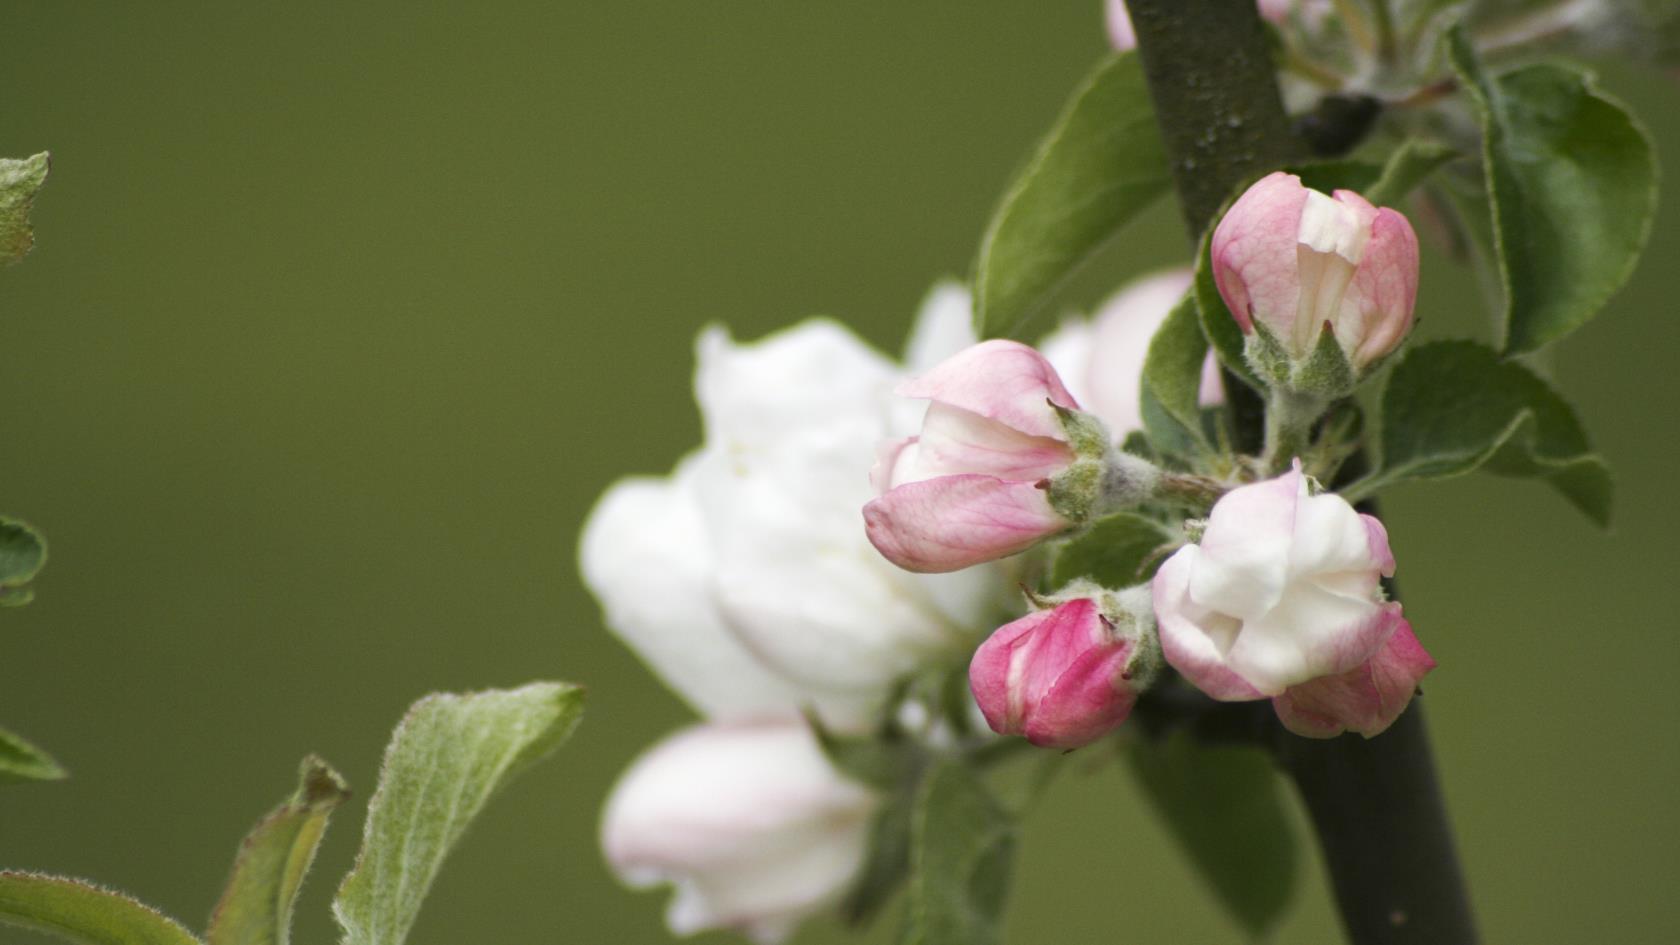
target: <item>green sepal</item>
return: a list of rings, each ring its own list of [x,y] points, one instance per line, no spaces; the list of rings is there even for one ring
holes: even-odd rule
[[[1296,366],[1289,385],[1296,391],[1314,395],[1327,401],[1346,397],[1354,391],[1358,378],[1353,365],[1336,337],[1332,326],[1328,322],[1321,327],[1313,352]]]

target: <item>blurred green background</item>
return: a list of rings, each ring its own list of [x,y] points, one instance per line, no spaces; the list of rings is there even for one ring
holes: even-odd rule
[[[329,894],[350,861],[382,744],[406,704],[423,693],[567,677],[594,690],[574,743],[496,802],[443,874],[413,942],[660,942],[663,896],[621,892],[598,858],[595,818],[610,783],[635,752],[688,717],[606,633],[574,570],[575,534],[595,495],[620,473],[663,471],[699,437],[689,390],[693,333],[714,319],[751,338],[809,313],[837,314],[889,349],[932,278],[965,270],[997,192],[1103,46],[1099,3],[762,3],[12,4],[0,34],[0,155],[55,152],[33,257],[0,276],[0,381],[6,448],[0,459],[0,509],[38,524],[53,544],[34,606],[0,616],[0,720],[60,755],[72,781],[7,788],[0,800],[0,864],[81,875],[123,888],[200,927],[245,828],[290,789],[297,758],[317,750],[346,772],[359,796],[338,818],[302,903],[298,942],[330,941]],[[1669,200],[1633,285],[1559,353],[1556,370],[1620,475],[1618,529],[1600,535],[1540,485],[1482,477],[1397,491],[1386,508],[1414,625],[1442,665],[1429,682],[1431,722],[1476,901],[1490,942],[1676,941],[1680,706],[1676,706],[1674,424],[1680,332],[1669,281],[1680,244],[1680,200]],[[1010,921],[1015,942],[1233,942],[1236,937],[1119,771],[1066,776],[1029,822]],[[1067,295],[1083,305],[1126,274],[1172,261],[1182,236],[1163,205]],[[1606,81],[1644,115],[1680,178],[1680,89],[1666,78],[1612,67]],[[1486,323],[1468,275],[1430,257],[1420,311],[1433,332]],[[1314,858],[1280,942],[1330,942],[1336,927]],[[844,939],[823,920],[801,942]]]

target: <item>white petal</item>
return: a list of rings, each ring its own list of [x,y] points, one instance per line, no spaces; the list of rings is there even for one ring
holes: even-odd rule
[[[726,627],[711,594],[713,564],[701,517],[688,480],[692,463],[687,461],[671,479],[636,477],[619,481],[602,496],[585,523],[580,544],[580,565],[585,581],[602,606],[608,627],[647,663],[668,686],[705,715],[796,707],[799,697],[795,689],[754,657]]]
[[[924,372],[958,352],[976,343],[977,339],[974,333],[971,295],[966,286],[959,282],[948,280],[937,283],[923,299],[905,349],[905,364],[910,373],[917,374]]]
[[[1294,539],[1296,507],[1306,491],[1304,477],[1296,470],[1280,477],[1237,488],[1221,498],[1212,511],[1200,545],[1201,555],[1190,578],[1190,596],[1198,605],[1243,619],[1258,618],[1271,610],[1282,596],[1289,574],[1289,553]]]

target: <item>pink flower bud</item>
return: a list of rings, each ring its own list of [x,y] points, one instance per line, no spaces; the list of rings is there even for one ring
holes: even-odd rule
[[[1402,213],[1374,206],[1353,191],[1337,190],[1332,197],[1305,187],[1296,176],[1277,171],[1251,186],[1226,213],[1213,233],[1211,250],[1214,275],[1221,295],[1244,332],[1250,335],[1250,361],[1255,362],[1254,335],[1261,328],[1296,370],[1312,355],[1326,326],[1331,330],[1355,377],[1397,348],[1411,328],[1418,281],[1418,245],[1414,231]],[[1272,372],[1256,362],[1263,377]]]
[[[1313,495],[1297,461],[1293,470],[1277,478],[1234,489],[1215,503],[1199,543],[1183,546],[1160,569],[1153,582],[1153,599],[1164,656],[1186,679],[1217,700],[1238,701],[1281,696],[1292,687],[1355,670],[1376,654],[1404,622],[1399,604],[1384,600],[1379,579],[1393,573],[1394,562],[1382,524],[1333,494]]]
[[[1050,480],[1070,467],[1078,458],[1059,409],[1078,409],[1047,360],[1030,346],[994,339],[968,348],[899,388],[901,395],[931,400],[919,436],[885,445],[870,478],[880,495],[863,507],[867,536],[881,554],[899,566],[917,572],[950,571],[1017,553],[1073,524],[1052,505]]]
[[[998,629],[975,653],[970,666],[970,687],[991,729],[1001,734],[1025,736],[1033,745],[1074,749],[1091,743],[1123,722],[1158,662],[1147,625],[1149,610],[1147,600],[1137,600],[1129,613],[1123,607],[1109,615],[1093,597],[1077,597],[1048,610],[1034,612]],[[1127,595],[1106,595],[1113,601]]]
[[[1417,640],[1408,623],[1402,620],[1382,648],[1363,664],[1343,674],[1324,677],[1288,688],[1284,694],[1273,699],[1275,712],[1288,730],[1307,737],[1328,738],[1352,730],[1370,738],[1386,730],[1408,705],[1420,680],[1437,665]]]

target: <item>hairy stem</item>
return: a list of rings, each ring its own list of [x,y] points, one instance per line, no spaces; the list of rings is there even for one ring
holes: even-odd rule
[[[1317,834],[1345,931],[1352,945],[1470,945],[1478,940],[1419,704],[1419,700],[1385,733],[1369,740],[1350,734],[1327,740],[1307,740],[1284,731],[1264,704],[1208,708],[1208,723],[1229,715],[1250,720],[1236,727],[1265,743],[1296,786]],[[1183,214],[1194,245],[1232,191],[1242,183],[1303,154],[1285,115],[1254,0],[1127,0],[1147,79],[1172,166]],[[1350,481],[1363,473],[1357,455],[1342,473]],[[1251,429],[1260,419],[1249,414],[1246,422]]]

